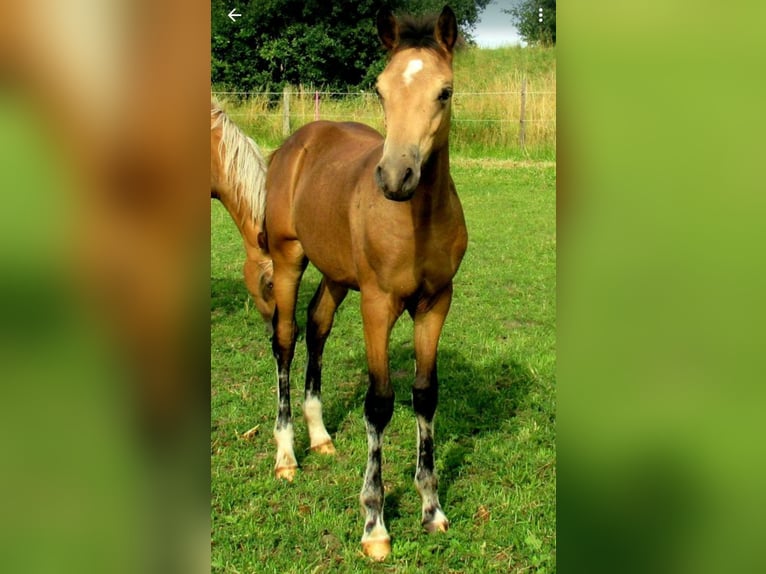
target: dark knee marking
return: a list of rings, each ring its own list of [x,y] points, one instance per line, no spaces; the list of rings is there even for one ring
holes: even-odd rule
[[[394,398],[393,393],[390,397],[376,396],[372,384],[367,393],[365,400],[365,417],[378,433],[382,433],[392,418],[394,407]]]
[[[422,388],[415,385],[412,390],[412,400],[415,413],[423,416],[429,422],[433,419],[438,401],[438,384],[434,376],[429,386]]]

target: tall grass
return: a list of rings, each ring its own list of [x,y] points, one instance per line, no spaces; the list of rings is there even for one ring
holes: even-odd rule
[[[556,85],[555,48],[516,47],[489,50],[472,48],[458,53],[455,63],[455,95],[453,105],[453,127],[451,145],[457,154],[475,157],[516,157],[529,154],[554,159],[556,143]],[[525,124],[525,149],[521,148],[519,140],[522,84],[526,78]]]
[[[517,46],[494,49],[467,48],[458,52],[455,59],[455,86],[451,146],[454,154],[471,157],[554,159],[556,142],[556,71],[555,48]],[[215,93],[224,108],[243,129],[265,148],[276,148],[283,139],[283,117],[282,94],[268,93],[253,93],[244,98],[237,94]],[[373,92],[343,93],[327,93],[320,90],[319,118],[324,119],[362,122],[384,132],[382,112]],[[290,131],[315,119],[315,86],[298,86],[290,90]],[[525,145],[521,147],[519,139],[522,83],[526,78]]]

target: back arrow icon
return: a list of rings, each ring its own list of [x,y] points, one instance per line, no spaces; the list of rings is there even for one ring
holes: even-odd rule
[[[236,12],[236,8],[234,8],[228,13],[228,17],[234,22],[236,17],[241,17],[241,14],[237,13]]]

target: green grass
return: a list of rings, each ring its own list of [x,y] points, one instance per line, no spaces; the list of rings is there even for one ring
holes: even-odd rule
[[[323,396],[325,420],[339,454],[331,458],[308,452],[308,439],[301,413],[305,345],[301,334],[293,367],[293,406],[299,474],[292,485],[274,480],[272,427],[276,413],[275,368],[265,330],[242,282],[242,243],[226,211],[215,201],[212,206],[212,416],[211,457],[212,487],[212,571],[224,573],[287,572],[534,572],[548,574],[555,571],[555,167],[550,165],[498,166],[456,159],[452,172],[467,215],[469,248],[456,278],[453,305],[442,335],[439,359],[440,401],[436,416],[436,464],[440,479],[440,499],[452,526],[448,533],[429,536],[420,529],[420,501],[412,482],[415,463],[415,423],[410,402],[410,386],[413,380],[412,323],[405,313],[395,328],[391,342],[391,371],[396,394],[395,412],[385,436],[383,475],[386,491],[385,518],[393,543],[392,555],[382,564],[372,563],[361,554],[362,518],[358,500],[366,457],[366,437],[363,422],[363,399],[366,388],[366,371],[358,293],[351,293],[339,310],[325,353]],[[318,272],[309,267],[299,295],[298,323],[305,327],[305,309],[318,283]],[[255,426],[259,429],[249,442],[241,434]]]

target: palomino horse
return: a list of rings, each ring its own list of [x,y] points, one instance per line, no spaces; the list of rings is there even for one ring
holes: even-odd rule
[[[368,458],[360,500],[366,517],[361,545],[368,556],[382,561],[390,552],[390,538],[383,521],[382,438],[394,410],[394,393],[389,374],[388,348],[391,329],[405,309],[413,317],[416,370],[412,396],[418,431],[417,467],[414,480],[422,499],[422,523],[428,531],[446,530],[449,523],[439,504],[434,466],[433,418],[437,404],[437,343],[452,299],[452,281],[466,249],[467,235],[462,208],[450,175],[448,143],[453,74],[452,54],[457,36],[456,16],[447,6],[436,21],[398,20],[386,9],[377,16],[378,33],[391,58],[376,82],[387,125],[386,138],[367,126],[355,123],[313,122],[298,130],[273,154],[267,175],[265,213],[266,244],[274,265],[275,329],[272,342],[278,373],[278,414],[274,432],[277,444],[276,477],[292,480],[298,467],[293,448],[289,374],[296,340],[295,306],[298,286],[309,259],[324,275],[309,307],[306,337],[308,352],[303,409],[313,450],[329,454],[335,450],[323,423],[320,398],[322,353],[337,308],[351,288],[360,291],[369,380],[364,407],[368,441]]]
[[[220,200],[226,208],[240,231],[246,251],[244,270],[245,283],[255,302],[257,309],[270,328],[274,312],[274,302],[272,292],[272,262],[270,257],[262,251],[259,241],[264,193],[267,165],[256,143],[239,129],[218,105],[211,103],[211,197]]]

